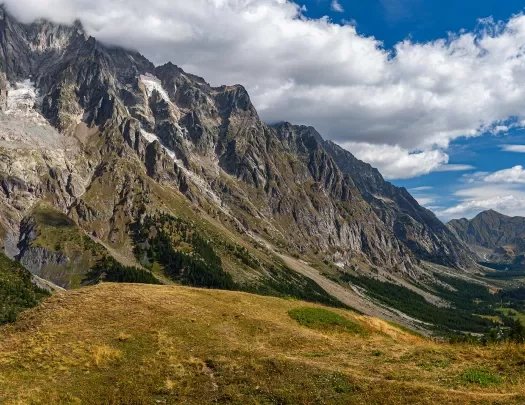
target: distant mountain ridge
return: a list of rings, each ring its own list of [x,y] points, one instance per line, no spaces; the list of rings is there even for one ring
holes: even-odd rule
[[[463,266],[468,267],[473,265],[471,253],[433,212],[421,206],[405,188],[399,188],[384,180],[379,171],[368,164],[357,159],[349,152],[331,141],[326,141],[324,145],[326,149],[335,160],[343,172],[349,174],[365,199],[372,207],[377,215],[412,252],[419,258],[450,266]]]
[[[449,221],[448,226],[467,244],[493,250],[492,256],[492,260],[499,261],[504,261],[512,259],[514,257],[525,253],[525,217],[512,217],[504,215],[493,210],[489,210],[480,213],[471,220],[465,218]]]
[[[350,152],[331,141],[325,141],[316,129],[310,126],[301,126],[288,123],[279,123],[274,126],[279,132],[288,131],[312,137],[334,160],[343,173],[350,176],[353,182],[361,194],[388,229],[418,258],[450,266],[468,267],[474,265],[471,252],[456,236],[453,232],[430,211],[420,205],[410,194],[406,189],[397,187],[384,180],[380,172],[369,164],[358,159]]]

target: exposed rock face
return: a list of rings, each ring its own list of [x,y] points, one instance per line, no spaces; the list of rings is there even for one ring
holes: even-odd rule
[[[415,260],[410,250],[419,257],[457,266],[468,264],[468,253],[449,230],[428,211],[420,207],[405,190],[396,188],[383,180],[379,173],[330,142],[325,142],[313,128],[284,124],[273,127],[261,122],[246,90],[241,85],[214,87],[170,63],[157,68],[138,53],[106,47],[86,35],[78,24],[69,28],[42,21],[29,25],[18,24],[0,8],[0,69],[11,89],[6,95],[7,110],[0,113],[0,128],[8,128],[7,137],[0,141],[0,149],[14,164],[0,164],[0,223],[12,236],[18,224],[36,202],[46,200],[65,213],[87,232],[114,246],[127,243],[130,224],[146,211],[170,209],[169,193],[175,192],[214,215],[234,231],[250,234],[256,233],[288,252],[319,254],[328,260],[356,260],[395,271],[413,272]],[[22,252],[29,267],[38,272],[39,263],[62,259],[45,257],[43,251]],[[37,133],[27,120],[39,122]],[[22,148],[13,148],[16,141]]]
[[[30,247],[25,249],[19,258],[21,264],[30,271],[37,276],[43,276],[42,270],[49,267],[60,268],[70,264],[68,257],[58,252],[50,252],[47,248],[39,247]],[[69,287],[69,285],[65,285],[62,287]]]
[[[389,232],[393,232],[398,239],[419,258],[454,267],[469,267],[474,265],[471,252],[464,245],[433,213],[423,207],[403,188],[399,188],[384,180],[379,171],[368,164],[357,159],[350,153],[331,141],[324,141],[319,133],[313,127],[294,126],[294,131],[300,134],[309,134],[334,160],[341,171],[350,177],[362,196],[368,203]],[[290,124],[282,124],[276,128],[290,127]]]
[[[37,229],[33,220],[29,219],[21,223],[21,233],[19,245],[20,252],[17,257],[22,265],[38,277],[43,277],[43,270],[50,267],[55,268],[59,268],[67,266],[70,262],[69,258],[60,252],[54,252],[44,247],[35,247],[31,244],[37,239]]]
[[[503,262],[509,262],[516,256],[525,254],[525,217],[509,217],[492,210],[488,210],[479,214],[471,220],[465,218],[450,221],[448,225],[459,237],[476,250],[477,247],[493,250],[490,254],[482,253],[480,258],[486,261]]]
[[[0,111],[4,111],[7,110],[7,100],[8,94],[7,87],[8,85],[5,73],[1,72],[0,73]]]

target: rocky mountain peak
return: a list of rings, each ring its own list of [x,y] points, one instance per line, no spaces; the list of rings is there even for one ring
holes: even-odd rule
[[[521,217],[512,217],[504,215],[494,210],[488,210],[480,213],[470,220],[464,218],[450,221],[448,225],[463,241],[471,246],[476,251],[480,252],[482,261],[507,262],[511,261],[514,257],[525,253],[525,218]],[[486,249],[492,250],[493,252],[487,252]],[[501,255],[504,250],[506,253]]]
[[[31,50],[35,52],[42,53],[53,51],[60,52],[66,49],[73,40],[77,37],[87,38],[81,27],[75,26],[71,26],[57,25],[45,20],[41,20],[30,25],[27,32],[27,37]]]
[[[495,219],[493,220],[500,219],[511,218],[509,217],[496,211],[492,209],[481,212],[474,218],[478,218],[480,220]]]
[[[120,239],[128,247],[130,227],[144,212],[172,210],[176,200],[212,216],[231,232],[257,236],[287,252],[299,252],[345,263],[356,261],[391,271],[413,272],[418,258],[458,267],[466,267],[470,264],[468,251],[455,235],[430,212],[419,205],[408,192],[385,181],[378,171],[330,141],[325,141],[315,128],[287,123],[270,126],[261,121],[246,89],[241,85],[212,87],[204,79],[186,72],[171,62],[157,67],[137,52],[101,44],[94,38],[86,38],[78,26],[66,27],[45,22],[25,25],[8,18],[9,22],[0,26],[0,68],[9,83],[34,97],[24,105],[53,131],[44,133],[62,147],[50,148],[59,158],[33,146],[27,139],[43,138],[40,132],[19,137],[25,148],[33,151],[38,158],[33,161],[31,177],[19,166],[7,175],[7,167],[0,165],[0,174],[8,185],[0,203],[3,212],[15,213],[8,218],[0,216],[0,224],[12,235],[23,217],[42,199],[53,200],[54,208],[74,218],[82,230],[116,246]],[[14,150],[9,150],[12,161],[26,161]],[[0,115],[0,126],[13,123]]]
[[[215,99],[218,105],[220,114],[225,118],[228,118],[233,115],[240,113],[242,114],[247,113],[257,120],[258,120],[258,114],[252,103],[249,95],[246,89],[241,85],[224,86],[224,85],[220,87],[212,89],[212,93],[215,95]]]

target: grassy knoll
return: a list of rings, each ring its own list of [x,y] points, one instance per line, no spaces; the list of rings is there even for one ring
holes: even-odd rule
[[[41,306],[24,313],[16,323],[0,328],[0,399],[7,404],[282,404],[519,404],[525,403],[525,349],[512,344],[491,345],[487,347],[432,342],[405,332],[378,319],[362,316],[344,309],[324,308],[315,304],[236,292],[168,286],[103,283],[93,287],[61,293],[46,299]],[[311,327],[312,321],[355,325],[365,333],[348,333],[337,328]],[[289,315],[299,313],[300,322]]]
[[[313,329],[326,330],[337,330],[354,333],[363,333],[364,329],[357,323],[349,320],[343,316],[323,308],[305,307],[301,307],[299,308],[294,308],[288,312],[291,318],[295,320],[302,325]]]

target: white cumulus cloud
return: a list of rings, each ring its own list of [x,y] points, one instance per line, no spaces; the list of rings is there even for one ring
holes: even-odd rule
[[[460,200],[459,203],[453,206],[436,212],[439,216],[445,219],[449,219],[461,217],[472,217],[482,211],[489,209],[493,209],[507,215],[525,215],[525,172],[522,166],[517,166],[512,168],[502,170],[492,173],[480,172],[464,176],[468,186],[455,192],[455,196]]]
[[[501,170],[487,176],[483,178],[485,182],[501,184],[502,183],[518,183],[525,184],[525,171],[523,166],[519,165],[512,168]]]
[[[447,164],[449,159],[448,155],[438,150],[414,152],[412,153],[407,149],[402,148],[398,146],[392,146],[385,144],[381,145],[377,145],[365,143],[357,143],[349,142],[342,145],[345,149],[350,151],[359,159],[365,161],[378,168],[386,179],[404,179],[418,176],[429,173]]]
[[[425,191],[433,189],[433,187],[431,186],[421,186],[419,187],[418,187],[410,189],[410,191],[414,191],[417,192],[421,191]]]
[[[492,209],[504,214],[512,216],[525,216],[525,197],[522,197],[511,195],[505,196],[497,196],[481,200],[475,200],[465,201],[455,206],[442,211],[438,211],[437,213],[441,218],[450,219],[465,217],[472,218],[480,212],[490,209]]]
[[[446,172],[455,171],[466,171],[473,170],[476,168],[475,167],[471,165],[461,164],[450,164],[446,165],[443,165],[436,168],[436,171]]]

